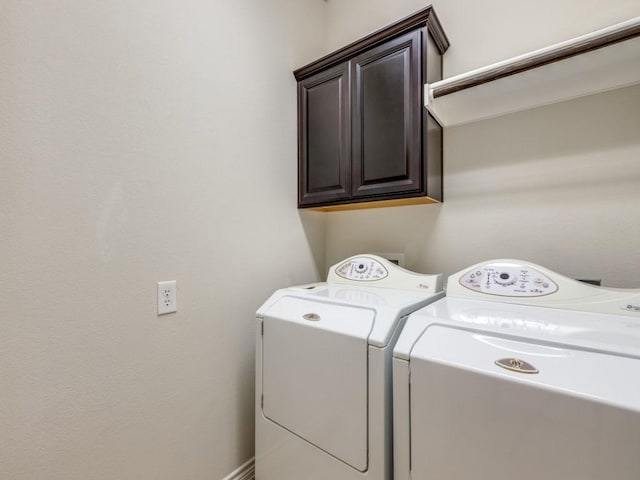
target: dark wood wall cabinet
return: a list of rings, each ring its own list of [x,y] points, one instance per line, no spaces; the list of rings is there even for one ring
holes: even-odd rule
[[[435,202],[442,201],[442,128],[424,107],[424,83],[432,83],[442,78],[442,55],[450,45],[432,8],[428,7],[416,13],[295,71],[298,88],[298,152],[299,164],[298,207],[334,210]]]

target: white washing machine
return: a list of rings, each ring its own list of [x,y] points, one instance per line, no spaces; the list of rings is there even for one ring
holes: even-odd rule
[[[448,278],[447,297],[411,314],[395,347],[393,363],[394,403],[394,460],[395,480],[640,480],[640,290],[603,288],[577,282],[535,265],[516,260],[498,260],[477,264]]]
[[[390,480],[392,476],[392,407],[391,363],[393,347],[408,314],[444,296],[441,275],[426,275],[409,272],[382,258],[371,255],[358,255],[331,267],[327,282],[276,291],[257,312],[256,359],[256,480]]]

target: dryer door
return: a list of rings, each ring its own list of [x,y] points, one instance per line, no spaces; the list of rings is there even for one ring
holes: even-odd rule
[[[537,480],[541,479],[594,480],[640,480],[640,383],[640,360],[565,347],[547,346],[432,325],[415,345],[410,359],[411,381],[410,405],[411,431],[411,471],[413,480]],[[498,366],[497,361],[511,370]]]
[[[360,471],[365,471],[368,465],[367,434],[367,418],[368,336],[373,326],[375,313],[369,309],[322,303],[293,297],[283,297],[268,310],[263,318],[263,413],[269,419],[298,436]]]

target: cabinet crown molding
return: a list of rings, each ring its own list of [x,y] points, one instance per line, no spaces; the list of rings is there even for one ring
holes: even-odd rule
[[[444,54],[449,47],[450,43],[432,6],[430,5],[390,25],[368,35],[315,61],[294,71],[295,79],[299,81],[317,72],[342,62],[380,43],[419,27],[426,26],[441,54]]]

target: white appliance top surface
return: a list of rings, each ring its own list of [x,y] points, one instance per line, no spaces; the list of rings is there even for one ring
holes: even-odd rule
[[[296,299],[297,309],[286,312],[279,312],[279,316],[297,322],[307,314],[318,314],[325,320],[329,320],[331,314],[335,317],[330,321],[315,322],[315,326],[319,328],[333,329],[338,324],[349,320],[349,308],[340,309],[335,307],[349,307],[370,311],[374,313],[372,329],[368,336],[368,343],[375,346],[383,347],[387,345],[395,328],[402,317],[443,297],[444,292],[429,294],[415,291],[397,290],[386,288],[352,286],[348,285],[331,285],[324,283],[305,286],[293,287],[276,291],[271,297],[256,313],[259,318],[272,314],[275,308],[279,309],[279,300],[285,298]]]
[[[533,339],[544,344],[553,345],[573,345],[582,349],[622,355],[640,359],[640,318],[631,318],[627,316],[578,311],[504,303],[493,301],[446,297],[413,313],[407,323],[394,351],[394,355],[400,358],[408,359],[412,348],[419,338],[430,326],[441,325],[468,330],[498,334],[505,337]]]
[[[334,302],[365,307],[375,309],[383,307],[403,310],[427,299],[433,299],[441,297],[444,292],[432,293],[365,286],[335,285],[321,283],[310,289],[295,287],[288,289],[290,293],[297,296],[301,294],[314,301]]]

